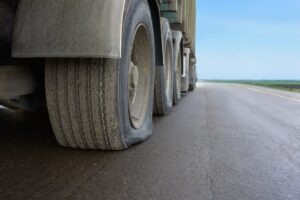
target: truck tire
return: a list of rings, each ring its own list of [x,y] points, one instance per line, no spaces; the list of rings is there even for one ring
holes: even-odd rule
[[[184,93],[188,92],[189,86],[189,67],[190,63],[189,65],[190,59],[190,49],[188,48],[184,48],[184,57],[183,62],[184,64],[183,71],[184,69],[182,77],[181,92],[185,92]]]
[[[191,92],[194,91],[196,89],[196,81],[195,78],[193,80],[190,79],[190,84],[189,84],[189,91],[191,91]],[[192,82],[191,82],[192,81]]]
[[[54,133],[59,144],[66,147],[86,149],[113,150],[122,150],[127,148],[131,145],[145,140],[151,135],[153,127],[152,122],[153,100],[155,65],[155,54],[154,35],[153,28],[149,6],[146,0],[132,0],[127,3],[124,15],[122,51],[122,59],[77,58],[55,59],[46,59],[45,74],[46,96],[48,109]]]
[[[190,65],[189,74],[189,91],[194,91],[196,88],[196,71],[194,63],[191,59],[190,61]]]
[[[167,19],[163,18],[162,19],[161,21],[162,25],[162,35],[164,55],[164,66],[159,66],[156,68],[155,83],[154,106],[154,114],[157,115],[165,115],[169,114],[173,105],[173,78],[174,74],[173,55],[173,48],[172,35],[169,23]]]
[[[176,105],[178,104],[181,98],[181,84],[182,66],[182,49],[180,44],[179,46],[175,47],[174,50],[174,64],[175,68],[174,73],[174,87],[173,100],[173,104]]]

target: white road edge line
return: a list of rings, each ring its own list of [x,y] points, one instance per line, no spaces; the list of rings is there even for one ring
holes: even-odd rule
[[[286,96],[273,93],[265,91],[266,90],[261,90],[245,86],[241,86],[239,87],[254,91],[260,93],[267,94],[269,95],[278,97],[292,101],[300,103],[300,99],[298,99]]]

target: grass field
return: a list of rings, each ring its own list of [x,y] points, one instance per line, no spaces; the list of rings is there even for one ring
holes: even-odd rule
[[[296,81],[278,80],[213,80],[209,80],[213,82],[232,83],[237,83],[254,85],[266,87],[283,90],[296,92],[300,92],[300,81]]]

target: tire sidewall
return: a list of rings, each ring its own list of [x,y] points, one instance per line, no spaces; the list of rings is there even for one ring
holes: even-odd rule
[[[182,83],[181,78],[181,71],[179,72],[180,74],[179,83],[180,81],[179,87],[178,89],[177,82],[177,73],[176,68],[177,70],[178,61],[180,61],[181,68],[182,70],[183,58],[182,54],[183,50],[180,44],[179,46],[175,48],[174,55],[174,64],[175,68],[174,73],[174,83],[173,100],[173,104],[176,105],[178,104],[181,98],[181,87],[180,87]],[[178,92],[179,90],[179,94],[178,96]]]
[[[149,137],[152,133],[153,126],[152,122],[153,100],[154,83],[155,63],[155,51],[154,36],[153,27],[150,10],[147,1],[143,0],[132,0],[127,2],[126,7],[124,15],[123,30],[122,57],[119,61],[118,67],[120,68],[119,73],[119,107],[119,115],[121,119],[120,121],[121,125],[120,126],[124,141],[127,148],[131,145],[142,141]],[[143,25],[148,35],[149,43],[151,55],[151,67],[150,71],[151,79],[150,77],[149,98],[147,108],[147,112],[143,124],[140,128],[136,129],[132,127],[130,120],[129,113],[129,104],[128,81],[129,65],[131,58],[131,54],[136,30],[139,25]]]
[[[164,54],[168,53],[167,52],[167,44],[169,43],[170,50],[171,56],[171,69],[173,73],[171,73],[171,80],[172,84],[174,83],[174,79],[175,67],[173,58],[174,54],[173,49],[172,35],[171,30],[169,26],[167,26],[163,33],[164,35],[163,40]],[[163,95],[163,104],[166,105],[166,109],[165,107],[167,113],[170,112],[171,109],[173,104],[172,103],[172,98],[174,90],[171,89],[171,95],[170,102],[168,102],[168,98],[166,92],[165,92],[167,88],[166,87],[164,79],[164,69],[165,66],[160,68],[161,71],[160,76],[162,83],[161,82],[162,86],[161,89],[164,91],[161,91]],[[167,58],[166,54],[165,57],[164,55],[165,59]],[[165,64],[166,66],[166,62],[165,60]],[[173,85],[170,86],[173,87]]]
[[[155,88],[155,106],[157,107],[156,112],[158,112],[154,114],[160,115],[164,115],[169,114],[172,108],[173,104],[173,98],[174,90],[173,86],[174,82],[174,76],[175,70],[173,54],[173,49],[172,34],[168,20],[164,18],[161,18],[162,30],[162,41],[163,45],[164,61],[164,66],[156,66]],[[165,83],[165,69],[167,66],[167,55],[168,51],[167,47],[169,46],[169,51],[171,58],[170,62],[171,68],[171,77],[170,94],[166,93],[167,89],[167,85]],[[168,95],[170,95],[170,101],[168,101]]]

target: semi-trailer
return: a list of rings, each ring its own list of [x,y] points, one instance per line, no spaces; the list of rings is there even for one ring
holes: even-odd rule
[[[20,109],[32,111],[43,107],[47,107],[53,131],[59,144],[66,147],[85,149],[110,150],[122,150],[145,140],[152,134],[153,126],[152,121],[153,115],[168,115],[174,105],[178,104],[182,94],[195,89],[196,81],[195,31],[196,11],[195,0],[32,0],[0,0],[0,105],[13,109]]]

